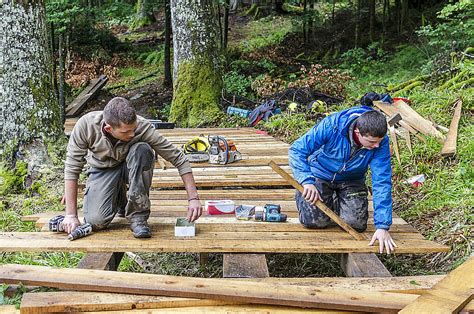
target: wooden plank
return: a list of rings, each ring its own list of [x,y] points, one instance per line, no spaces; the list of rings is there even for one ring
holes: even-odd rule
[[[415,299],[416,295],[372,291],[368,292],[337,289],[328,289],[286,285],[283,290],[281,285],[262,282],[254,282],[242,281],[236,284],[234,280],[185,277],[156,275],[94,270],[68,269],[56,269],[48,267],[25,265],[0,265],[0,280],[6,283],[19,283],[49,286],[62,289],[73,289],[77,291],[117,292],[134,294],[172,296],[179,297],[204,298],[248,303],[278,305],[313,308],[365,311],[391,311],[400,309]]]
[[[78,264],[77,268],[84,269],[95,269],[116,271],[121,261],[124,254],[123,252],[112,252],[110,253],[89,253],[84,256]]]
[[[195,309],[201,306],[220,305],[231,304],[232,302],[203,299],[198,299],[152,296],[90,292],[60,291],[62,292],[45,292],[24,294],[21,307],[23,313],[34,313],[74,311],[94,311],[138,309],[165,308],[173,311],[179,307],[188,307]],[[381,278],[343,278],[339,277],[331,278],[255,278],[245,280],[265,282],[284,285],[310,286],[314,288],[323,287],[321,288],[355,290],[380,291],[417,294],[423,293],[445,277],[444,275],[436,275],[432,276],[416,276]],[[463,309],[466,311],[474,309],[474,300]],[[253,305],[247,304],[246,309],[253,309]]]
[[[67,106],[66,111],[66,116],[74,116],[81,112],[81,111],[89,100],[96,96],[97,94],[107,82],[108,80],[107,76],[101,75],[98,79],[92,80],[90,84],[79,94],[79,96],[75,98],[71,104]]]
[[[409,313],[458,313],[467,304],[473,299],[474,291],[474,257],[470,257],[467,261],[447,275],[424,294],[404,308],[400,313],[408,314]]]
[[[5,314],[20,313],[20,310],[17,310],[15,306],[16,305],[0,305],[0,314]]]
[[[351,277],[391,277],[390,273],[376,255],[372,253],[351,253],[347,254],[341,254],[340,259],[341,266],[346,276]]]
[[[269,277],[269,272],[265,255],[263,254],[224,254],[223,259],[223,278],[262,278]]]
[[[432,122],[424,118],[402,100],[398,100],[392,104],[386,103],[379,101],[374,101],[374,105],[388,115],[391,116],[395,114],[400,113],[404,122],[408,124],[412,127],[424,134],[432,136],[442,143],[444,142],[445,136],[434,127]]]
[[[361,234],[356,231],[323,203],[319,199],[313,204],[316,206],[322,211],[338,225],[344,230],[350,234],[354,239],[358,240],[362,240],[362,241],[368,238],[362,234]],[[295,188],[303,194],[303,188],[296,180],[292,178],[290,174],[286,173],[283,169],[273,162],[270,162],[269,165],[272,169],[280,175],[289,183]]]
[[[222,233],[202,232],[198,227],[196,236],[189,238],[175,238],[172,229],[168,231],[153,230],[153,237],[149,239],[135,239],[131,232],[105,230],[75,241],[68,241],[65,234],[42,232],[12,232],[0,233],[0,251],[11,252],[41,252],[46,251],[81,252],[126,252],[130,251],[139,252],[204,252],[227,253],[377,253],[378,247],[368,246],[366,241],[354,240],[344,233],[325,232],[315,233],[302,232],[296,234],[292,232],[266,233],[249,232],[245,234],[233,232]],[[397,253],[414,253],[445,252],[450,251],[448,247],[423,239],[417,234],[394,234],[393,238],[398,244]],[[266,241],[258,241],[258,236],[263,239]],[[226,238],[220,240],[216,235]],[[295,235],[301,237],[301,239],[295,239]],[[120,237],[120,241],[115,240]]]
[[[449,157],[453,156],[456,152],[456,146],[458,130],[458,127],[461,115],[462,103],[462,99],[457,99],[453,116],[448,133],[441,152],[441,156]]]
[[[83,291],[79,292],[73,291],[62,291],[58,292],[24,293],[21,303],[21,314],[46,313],[69,312],[79,312],[83,311],[87,312],[96,311],[113,311],[137,309],[148,309],[169,308],[190,307],[226,305],[235,304],[236,302],[205,299],[186,298],[159,296],[134,295],[115,293],[107,293],[89,292]]]

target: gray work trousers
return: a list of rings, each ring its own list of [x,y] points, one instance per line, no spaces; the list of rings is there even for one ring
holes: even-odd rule
[[[368,211],[367,187],[364,180],[349,181],[338,183],[333,183],[317,178],[316,179],[315,186],[318,191],[323,203],[343,219],[347,223],[357,231],[362,232],[367,229]],[[295,195],[300,221],[306,228],[324,228],[333,223],[330,218],[315,206],[307,202],[298,190]]]
[[[150,214],[150,207],[149,192],[151,185],[153,175],[154,161],[154,150],[146,143],[140,142],[131,146],[125,161],[115,167],[102,169],[96,168],[91,168],[88,172],[88,178],[84,195],[84,201],[83,208],[85,221],[91,224],[95,230],[103,229],[111,222],[119,210],[124,210],[125,216],[129,221],[136,221],[147,220]],[[127,193],[127,183],[129,187]]]

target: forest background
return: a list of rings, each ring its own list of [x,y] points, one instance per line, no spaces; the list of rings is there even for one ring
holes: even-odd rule
[[[394,210],[429,239],[450,246],[451,252],[440,254],[379,256],[392,275],[414,275],[447,272],[463,262],[472,252],[474,152],[472,113],[473,107],[474,3],[468,0],[452,1],[418,0],[319,0],[257,1],[203,0],[199,1],[167,0],[70,0],[22,1],[11,0],[0,4],[0,51],[2,92],[0,118],[1,142],[0,195],[0,231],[33,231],[34,224],[19,221],[21,216],[39,212],[64,209],[60,203],[63,187],[62,173],[67,139],[63,132],[64,109],[92,80],[103,74],[108,76],[108,84],[82,113],[102,109],[113,96],[127,97],[140,114],[146,118],[175,121],[181,127],[231,127],[248,125],[244,118],[226,115],[228,105],[251,110],[265,101],[275,99],[283,112],[255,125],[290,144],[327,114],[358,104],[361,96],[370,91],[408,98],[412,107],[425,117],[449,128],[455,100],[461,98],[463,102],[456,155],[450,159],[440,157],[441,144],[431,137],[425,142],[413,138],[413,153],[401,142],[401,165],[393,160]],[[271,255],[267,256],[271,276],[297,277],[306,276],[342,276],[336,256],[325,254]],[[211,254],[207,267],[200,267],[197,254],[165,254],[139,254],[151,266],[151,272],[162,274],[221,277],[222,254]],[[83,253],[7,253],[1,252],[0,263],[11,263],[75,267]],[[139,272],[144,270],[125,256],[118,270]],[[417,188],[403,181],[422,173],[427,180]],[[15,298],[0,298],[3,303],[19,302],[20,290]]]

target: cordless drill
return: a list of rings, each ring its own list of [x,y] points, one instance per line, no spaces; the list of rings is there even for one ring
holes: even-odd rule
[[[87,223],[80,225],[73,230],[68,236],[68,239],[72,241],[73,240],[84,237],[92,233],[92,228],[91,224]],[[49,224],[49,231],[56,232],[64,232],[64,227],[62,223],[65,217],[63,215],[59,215],[50,219]]]
[[[272,222],[286,222],[287,218],[287,215],[281,213],[281,209],[280,205],[270,204],[265,204],[263,212],[259,212],[255,213],[255,220],[259,221]]]

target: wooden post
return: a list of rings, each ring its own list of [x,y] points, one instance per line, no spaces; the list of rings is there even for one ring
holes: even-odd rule
[[[458,129],[458,126],[461,115],[462,104],[462,100],[458,99],[456,102],[456,105],[453,117],[450,126],[448,133],[441,152],[441,156],[449,157],[453,156],[456,152],[456,145]]]
[[[335,213],[322,202],[318,200],[313,204],[316,206],[328,216],[337,224],[348,233],[357,240],[367,240],[367,238],[363,233],[359,233],[343,220]],[[302,193],[304,189],[302,186],[285,171],[275,163],[272,160],[269,164],[269,166],[295,188]]]
[[[390,273],[385,267],[375,254],[371,253],[351,253],[347,254],[340,254],[340,263],[343,270],[347,277],[391,277]]]
[[[224,254],[223,259],[223,278],[262,278],[269,277],[269,273],[268,266],[266,260],[265,254]]]
[[[89,253],[84,256],[78,264],[77,268],[84,269],[89,269],[108,270],[115,271],[118,267],[124,254],[123,252],[117,252],[113,253]]]

